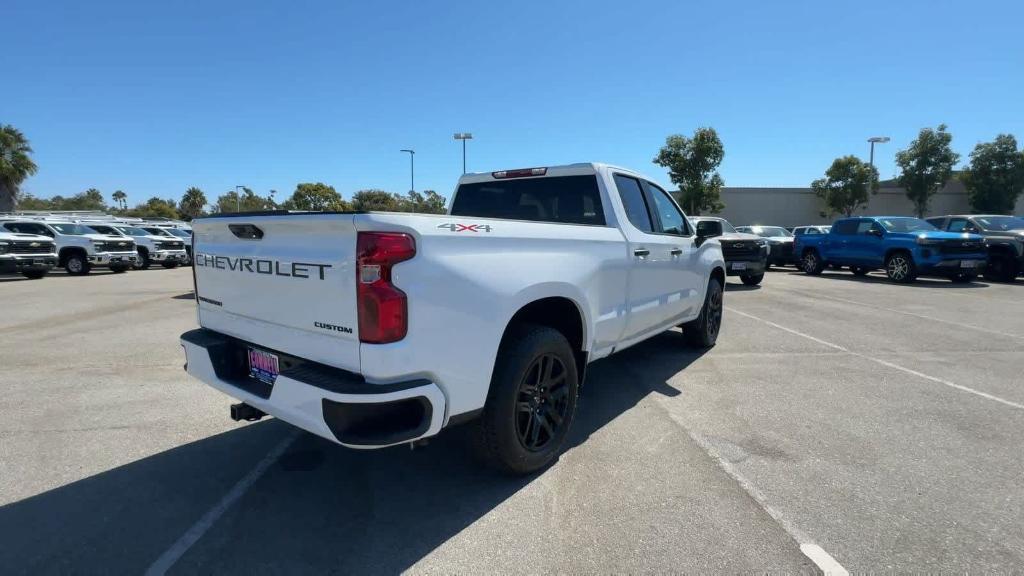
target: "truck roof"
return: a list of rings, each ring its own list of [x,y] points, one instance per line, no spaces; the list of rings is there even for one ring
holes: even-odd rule
[[[634,170],[609,164],[597,162],[584,162],[559,165],[526,167],[503,169],[492,171],[467,173],[459,178],[458,184],[489,181],[502,179],[494,175],[503,173],[530,170],[544,170],[544,172],[533,176],[526,175],[521,177],[565,176],[574,175],[594,174],[603,169],[626,173],[654,181],[656,180]]]

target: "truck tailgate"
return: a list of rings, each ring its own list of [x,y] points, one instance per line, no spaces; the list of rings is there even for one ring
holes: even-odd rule
[[[356,231],[352,214],[315,213],[197,218],[193,223],[194,245],[194,269],[200,325],[264,347],[355,372],[359,371],[359,348],[355,272]]]

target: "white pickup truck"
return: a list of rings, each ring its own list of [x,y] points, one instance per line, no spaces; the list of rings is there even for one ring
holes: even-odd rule
[[[377,448],[424,439],[453,424],[472,421],[479,451],[491,463],[511,473],[529,473],[556,459],[573,419],[587,364],[679,325],[687,342],[700,347],[714,346],[721,325],[725,268],[714,221],[694,229],[669,194],[636,171],[589,163],[466,175],[461,178],[446,215],[390,213],[248,213],[194,219],[194,272],[199,328],[181,335],[189,374],[243,402],[232,406],[233,419],[253,420],[268,414],[350,448]]]

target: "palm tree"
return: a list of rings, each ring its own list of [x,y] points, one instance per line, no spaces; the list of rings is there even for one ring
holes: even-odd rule
[[[27,140],[21,132],[11,125],[0,125],[0,212],[14,211],[17,196],[21,183],[30,176],[36,173],[37,167],[30,157],[32,150]]]
[[[205,195],[202,190],[196,187],[191,187],[186,190],[179,204],[179,211],[190,219],[200,216],[207,202]]]
[[[119,208],[124,209],[126,208],[126,195],[122,190],[118,190],[112,193],[112,198],[116,203]]]

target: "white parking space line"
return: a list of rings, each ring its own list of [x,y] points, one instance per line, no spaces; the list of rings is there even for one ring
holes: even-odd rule
[[[299,436],[299,431],[293,431],[277,445],[251,470],[241,479],[222,497],[220,501],[205,514],[194,524],[145,571],[146,576],[162,576],[198,541],[235,502],[249,490],[252,486],[287,449]]]
[[[820,568],[826,576],[848,576],[849,572],[817,544],[806,543],[800,545],[800,550]]]
[[[883,307],[873,304],[860,302],[843,298],[800,290],[783,288],[810,298],[819,298],[842,302],[869,308],[911,316],[923,319],[947,324],[959,327],[1001,336],[1024,340],[1024,335],[1009,333],[990,329],[961,322],[948,320],[918,313]]]
[[[899,371],[962,391],[1018,409],[1024,410],[1024,404],[1019,403],[1004,399],[994,395],[932,376],[891,362],[853,351],[841,346],[767,320],[727,306],[726,310],[790,333],[857,357],[862,358]]]

